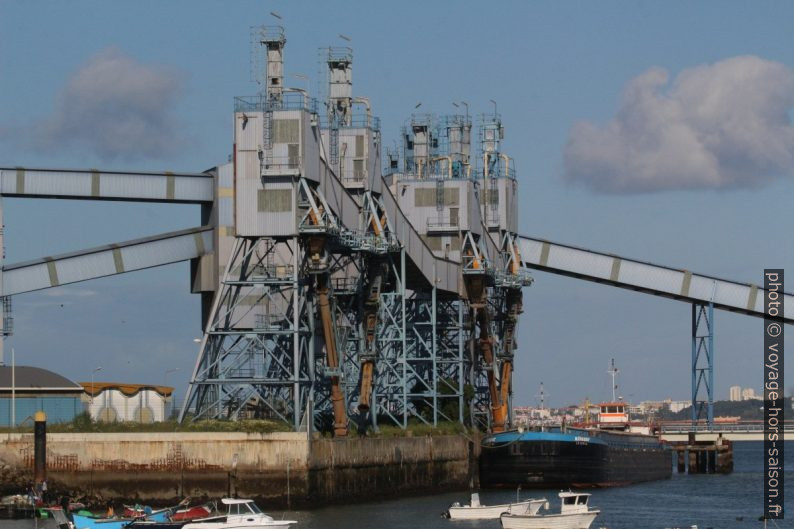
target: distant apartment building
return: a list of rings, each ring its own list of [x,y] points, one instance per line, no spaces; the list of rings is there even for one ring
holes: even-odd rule
[[[729,400],[733,402],[751,400],[761,400],[762,398],[760,395],[756,394],[754,388],[743,388],[740,386],[732,386],[729,390]]]

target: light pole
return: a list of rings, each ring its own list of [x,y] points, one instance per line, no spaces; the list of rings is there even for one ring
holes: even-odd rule
[[[306,92],[308,95],[309,91],[309,80],[308,76],[305,75],[300,73],[294,73],[290,75],[294,78],[304,81],[306,85]]]
[[[469,106],[468,102],[464,101],[460,101],[459,103],[453,102],[451,103],[457,108],[459,108],[459,104],[465,106],[466,120],[468,123],[469,111]]]
[[[163,386],[167,386],[167,378],[170,373],[175,372],[180,370],[178,367],[177,368],[173,368],[165,370],[164,375],[164,382]],[[170,412],[168,414],[164,414],[163,420],[167,420],[171,415],[172,411],[167,410],[167,400],[164,408],[164,412],[166,411]],[[172,404],[173,402],[173,393],[172,391],[171,396]],[[165,399],[165,395],[163,398]]]
[[[96,373],[102,370],[102,366],[98,366],[92,371],[91,376],[91,396],[90,403],[92,408],[93,406],[94,398],[94,394],[96,393],[94,385],[94,377]]]

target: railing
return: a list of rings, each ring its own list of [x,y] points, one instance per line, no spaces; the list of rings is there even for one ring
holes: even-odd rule
[[[287,156],[275,157],[271,156],[266,160],[263,158],[261,162],[262,169],[271,171],[274,170],[295,170],[300,169],[301,161],[301,156]]]
[[[678,425],[661,425],[661,433],[704,433],[735,432],[739,433],[746,432],[764,432],[764,423],[740,424],[720,424],[718,423],[711,426],[705,424],[689,425],[684,424]],[[794,424],[786,424],[782,430],[786,432],[794,432]]]
[[[496,286],[511,288],[517,288],[531,285],[534,280],[533,279],[529,271],[523,269],[515,273],[510,273],[502,271],[495,272],[495,282]]]
[[[248,112],[284,110],[305,110],[314,114],[318,113],[318,102],[316,98],[312,98],[301,92],[296,92],[284,91],[280,100],[269,101],[265,94],[250,96],[239,96],[234,98],[234,108],[235,112]]]
[[[380,131],[380,117],[369,116],[365,113],[360,113],[356,112],[351,116],[350,123],[339,123],[338,128],[340,129],[353,128],[368,128],[374,131]],[[319,116],[319,124],[322,129],[329,129],[330,127],[329,117],[323,114]]]
[[[452,218],[448,215],[440,215],[440,216],[429,218],[427,220],[427,227],[428,231],[457,231],[459,224],[459,218]]]

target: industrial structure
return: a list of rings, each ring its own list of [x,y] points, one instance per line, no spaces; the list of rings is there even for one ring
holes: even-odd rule
[[[390,423],[405,428],[412,419],[430,424],[451,420],[501,432],[510,425],[511,378],[517,352],[516,327],[522,308],[522,290],[533,282],[528,267],[692,303],[693,419],[713,416],[713,308],[763,317],[764,289],[519,235],[516,165],[503,149],[504,127],[496,110],[473,121],[468,113],[452,115],[412,115],[401,132],[400,146],[381,159],[381,130],[368,98],[354,96],[352,77],[353,54],[350,48],[323,49],[328,96],[320,101],[284,85],[285,32],[282,27],[260,27],[253,30],[255,54],[263,60],[259,94],[234,100],[234,143],[230,162],[203,173],[136,173],[0,168],[0,193],[6,197],[62,198],[200,204],[202,221],[197,228],[2,267],[3,334],[10,333],[10,295],[190,259],[193,291],[201,295],[204,332],[180,419],[267,417],[289,422],[295,430],[327,429],[342,437],[355,425],[360,429]],[[794,323],[794,301],[788,293],[784,323]]]

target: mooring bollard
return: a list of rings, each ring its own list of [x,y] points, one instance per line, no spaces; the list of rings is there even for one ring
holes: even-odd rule
[[[42,411],[37,411],[34,416],[34,483],[41,491],[41,487],[46,481],[46,473],[47,469],[46,462],[46,414]]]

